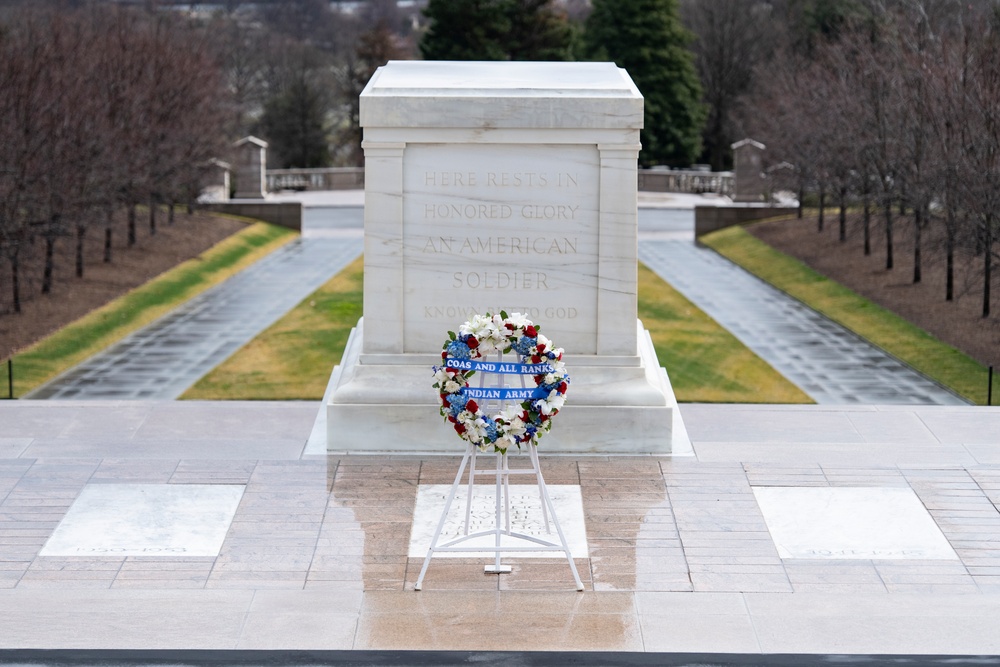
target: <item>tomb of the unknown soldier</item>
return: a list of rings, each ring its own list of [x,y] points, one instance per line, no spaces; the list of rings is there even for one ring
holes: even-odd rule
[[[377,71],[360,97],[366,162],[364,313],[332,378],[327,407],[328,448],[332,451],[424,451],[448,448],[428,385],[429,368],[439,359],[443,334],[475,314],[503,311],[527,315],[566,350],[572,377],[572,399],[546,443],[546,451],[604,453],[686,453],[683,437],[674,445],[676,402],[667,377],[637,316],[637,159],[643,116],[643,98],[625,71],[609,63],[391,62]]]

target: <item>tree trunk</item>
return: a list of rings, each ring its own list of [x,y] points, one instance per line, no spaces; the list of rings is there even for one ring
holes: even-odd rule
[[[991,215],[986,224],[983,235],[984,237],[984,278],[983,301],[983,308],[982,317],[985,318],[989,317],[990,311],[990,296],[992,272],[992,248],[993,242],[992,227],[993,221]]]
[[[798,192],[798,200],[797,215],[797,219],[803,219],[803,208],[804,190],[804,186],[800,184]]]
[[[841,187],[839,193],[840,200],[839,203],[839,241],[843,243],[846,241],[846,197],[847,191],[846,187]]]
[[[104,235],[104,252],[103,261],[106,263],[110,263],[112,258],[112,233],[113,211],[110,207],[106,209],[106,215]]]
[[[194,204],[193,200],[189,199],[187,203],[187,215],[191,216],[192,215],[194,214]]]
[[[84,265],[83,250],[86,231],[86,225],[77,225],[76,229],[77,233],[75,258],[76,262],[76,275],[78,278],[82,278],[84,274]]]
[[[127,242],[129,247],[135,245],[136,241],[136,205],[132,203],[128,205],[127,226]]]
[[[825,188],[821,188],[819,194],[818,232],[822,232],[824,227],[825,194]]]
[[[922,226],[923,210],[922,206],[918,204],[914,209],[914,261],[913,284],[920,283],[922,279],[921,250],[921,242]]]
[[[155,197],[151,196],[149,200],[149,221],[150,235],[155,237],[156,231],[156,212],[157,206]]]
[[[175,221],[175,202],[170,201],[168,205],[169,206],[168,211],[168,217],[167,224],[172,226]]]
[[[867,193],[865,193],[863,204],[863,221],[864,253],[865,257],[871,255],[870,236],[870,202]]]
[[[952,232],[949,230],[946,243],[946,301],[952,301],[954,296],[954,240]]]
[[[954,211],[949,201],[947,212],[946,241],[946,301],[952,301],[954,296],[954,258],[955,236],[955,218]]]
[[[45,256],[41,294],[50,294],[52,285],[52,277],[54,265],[54,237],[50,236],[45,236]]]
[[[18,253],[16,253],[10,258],[11,268],[11,275],[12,297],[14,312],[21,313],[20,287],[19,276],[19,260]]]
[[[891,201],[887,201],[885,207],[885,221],[886,243],[886,269],[890,271],[893,267],[893,255],[892,214]]]

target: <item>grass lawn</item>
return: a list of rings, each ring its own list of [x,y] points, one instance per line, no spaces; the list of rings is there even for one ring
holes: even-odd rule
[[[184,393],[181,399],[230,400],[319,400],[323,395],[333,366],[339,362],[352,327],[356,325],[362,313],[363,291],[363,260],[358,258],[277,322],[256,337]]]
[[[339,361],[350,330],[362,313],[363,263],[358,259],[276,323],[203,378],[183,395],[182,399],[258,399],[263,400],[302,399],[319,400],[322,396],[333,365]],[[810,402],[810,399],[644,266],[640,266],[639,309],[641,319],[650,330],[661,362],[667,367],[678,398],[683,401],[750,402]]]
[[[256,221],[195,258],[185,262],[68,325],[16,355],[13,360],[15,388],[15,396],[19,397],[168,312],[177,306],[229,277],[295,237],[295,231]],[[6,390],[7,369],[4,363],[0,373]]]
[[[732,227],[704,236],[700,241],[759,277],[842,325],[933,379],[980,405],[985,405],[987,369],[970,357],[896,315],[816,272],[797,260],[776,250],[749,234],[742,227]]]

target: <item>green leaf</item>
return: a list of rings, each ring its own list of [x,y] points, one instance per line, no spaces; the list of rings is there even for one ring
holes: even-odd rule
[[[501,317],[506,320],[508,317],[508,315],[506,311],[505,310],[501,310],[500,313]]]
[[[457,338],[456,334],[452,331],[448,331],[448,334],[451,341],[455,341]],[[444,346],[447,347],[447,346],[448,345]]]

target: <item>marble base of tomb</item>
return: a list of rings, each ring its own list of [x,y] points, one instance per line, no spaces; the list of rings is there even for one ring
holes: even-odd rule
[[[582,356],[565,355],[571,382],[566,404],[540,445],[546,453],[648,454],[690,454],[671,446],[678,406],[665,370],[659,365],[650,337],[637,320],[638,354],[634,357]],[[341,364],[334,369],[327,404],[327,450],[332,451],[428,452],[433,451],[455,453],[461,442],[438,413],[436,397],[432,388],[432,366],[441,360],[437,354],[362,354],[364,331],[362,319],[350,335]]]

